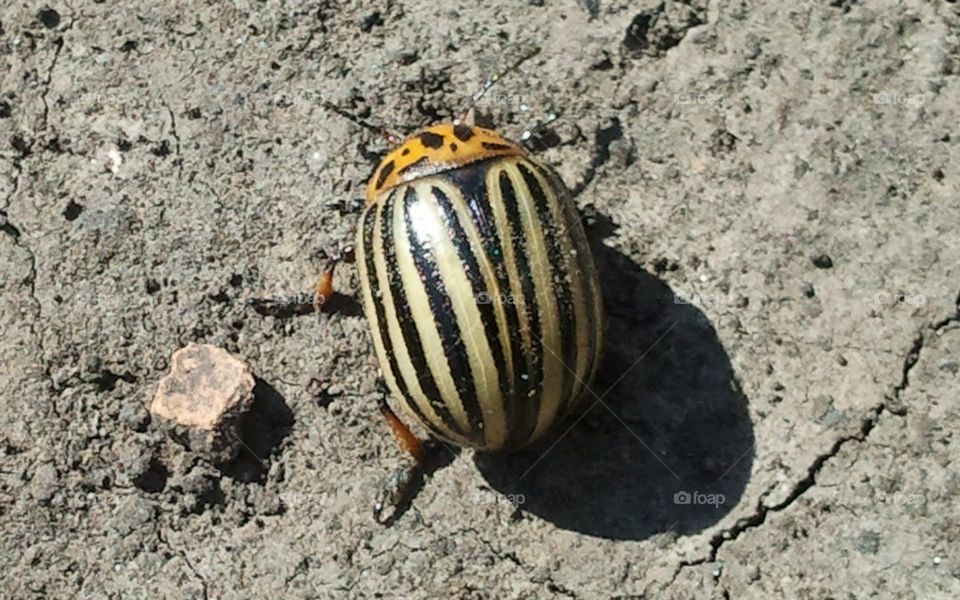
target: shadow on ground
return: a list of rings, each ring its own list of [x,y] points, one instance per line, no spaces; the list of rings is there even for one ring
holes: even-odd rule
[[[245,415],[241,427],[241,438],[243,447],[235,460],[222,468],[223,473],[227,476],[242,482],[262,481],[266,475],[270,458],[291,430],[295,422],[293,413],[278,390],[264,380],[256,378],[254,390],[254,402],[250,412]]]
[[[584,398],[585,413],[573,416],[558,426],[556,434],[524,451],[506,455],[476,455],[476,463],[490,486],[515,500],[523,512],[534,514],[561,528],[610,539],[642,539],[663,532],[696,533],[718,521],[737,504],[749,479],[754,452],[754,439],[745,396],[740,390],[727,355],[707,317],[693,305],[681,301],[668,286],[616,251],[597,244],[594,251],[601,275],[608,323],[603,366],[593,387],[595,395]]]

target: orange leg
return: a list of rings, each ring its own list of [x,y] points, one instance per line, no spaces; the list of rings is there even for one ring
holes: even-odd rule
[[[373,508],[374,520],[383,525],[390,525],[404,513],[423,482],[425,456],[426,450],[423,444],[388,406],[384,396],[380,398],[379,407],[401,448],[414,458],[414,463],[401,466],[388,475]]]
[[[298,315],[308,314],[312,310],[318,314],[322,312],[336,294],[334,287],[334,271],[340,257],[334,257],[330,261],[314,287],[312,293],[304,293],[286,296],[275,296],[263,298],[251,298],[248,303],[260,314],[286,318]]]
[[[419,465],[423,461],[425,454],[423,442],[418,438],[411,431],[392,410],[387,403],[384,397],[379,400],[379,407],[386,420],[397,440],[401,448],[409,453]]]
[[[335,293],[333,281],[334,279],[334,273],[338,260],[335,258],[330,261],[327,268],[321,275],[314,287],[313,302],[314,309],[318,313],[322,312],[323,308],[333,297]]]

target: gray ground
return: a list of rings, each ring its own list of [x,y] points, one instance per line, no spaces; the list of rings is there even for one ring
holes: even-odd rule
[[[276,596],[770,598],[960,598],[960,411],[960,276],[960,13],[953,2],[602,1],[595,19],[575,0],[455,4],[380,2],[153,2],[136,8],[113,2],[3,0],[0,21],[0,596],[227,598]],[[323,262],[317,255],[352,234],[352,221],[329,204],[358,197],[384,145],[378,137],[321,106],[324,98],[368,122],[402,132],[452,116],[485,77],[519,58],[533,44],[543,49],[483,100],[479,114],[512,136],[553,108],[563,111],[542,154],[575,190],[599,249],[611,336],[593,407],[562,439],[510,457],[478,457],[466,450],[432,472],[408,511],[390,528],[373,523],[370,506],[384,476],[403,459],[376,412],[376,365],[357,304],[344,297],[336,314],[282,320],[258,315],[245,304],[251,296],[305,290]],[[192,340],[219,344],[250,361],[261,380],[248,450],[236,464],[218,468],[189,453],[151,422],[145,410],[173,350]],[[357,291],[356,270],[348,264],[339,281],[348,297]]]

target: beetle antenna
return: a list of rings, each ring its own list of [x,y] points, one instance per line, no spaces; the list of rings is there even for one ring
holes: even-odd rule
[[[385,141],[389,147],[395,146],[400,140],[399,136],[383,128],[371,124],[363,120],[334,104],[326,100],[322,100],[322,105],[327,109],[350,121],[360,127],[366,129],[375,133]]]
[[[543,119],[539,121],[531,127],[523,131],[520,137],[520,142],[529,147],[529,145],[533,140],[537,140],[542,132],[551,124],[560,118],[560,114],[556,112],[551,112]]]
[[[535,56],[540,53],[540,47],[535,47],[513,64],[505,69],[501,72],[492,76],[485,81],[477,92],[472,97],[469,103],[454,121],[454,125],[463,123],[469,113],[484,96],[489,89],[502,78],[516,70],[524,63]]]

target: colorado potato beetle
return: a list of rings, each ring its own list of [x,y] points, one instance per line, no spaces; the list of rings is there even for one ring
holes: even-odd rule
[[[570,192],[553,169],[532,157],[524,147],[491,130],[453,122],[429,127],[409,137],[382,160],[368,184],[366,203],[359,220],[355,249],[365,311],[380,366],[393,397],[409,415],[435,436],[456,444],[488,451],[517,449],[539,438],[574,407],[591,382],[599,360],[603,323],[599,284],[589,246]]]
[[[416,462],[393,473],[373,509],[376,520],[388,524],[398,513],[381,519],[388,504],[399,511],[421,478],[426,455],[423,444],[388,405],[386,395],[393,397],[407,415],[439,439],[484,451],[516,450],[542,437],[565,416],[575,410],[597,371],[603,335],[603,316],[600,287],[589,245],[570,192],[554,169],[531,156],[526,148],[490,129],[466,124],[467,110],[455,120],[421,129],[391,150],[372,173],[357,225],[354,257],[359,271],[363,305],[386,388],[379,407],[402,447]],[[303,296],[251,299],[250,304],[263,315],[290,316],[310,309],[325,310],[334,296],[333,273],[340,256],[334,253],[306,303]],[[499,78],[536,54],[536,50],[499,75],[487,80],[472,99],[472,107]],[[326,101],[325,107],[362,127],[385,133]]]

